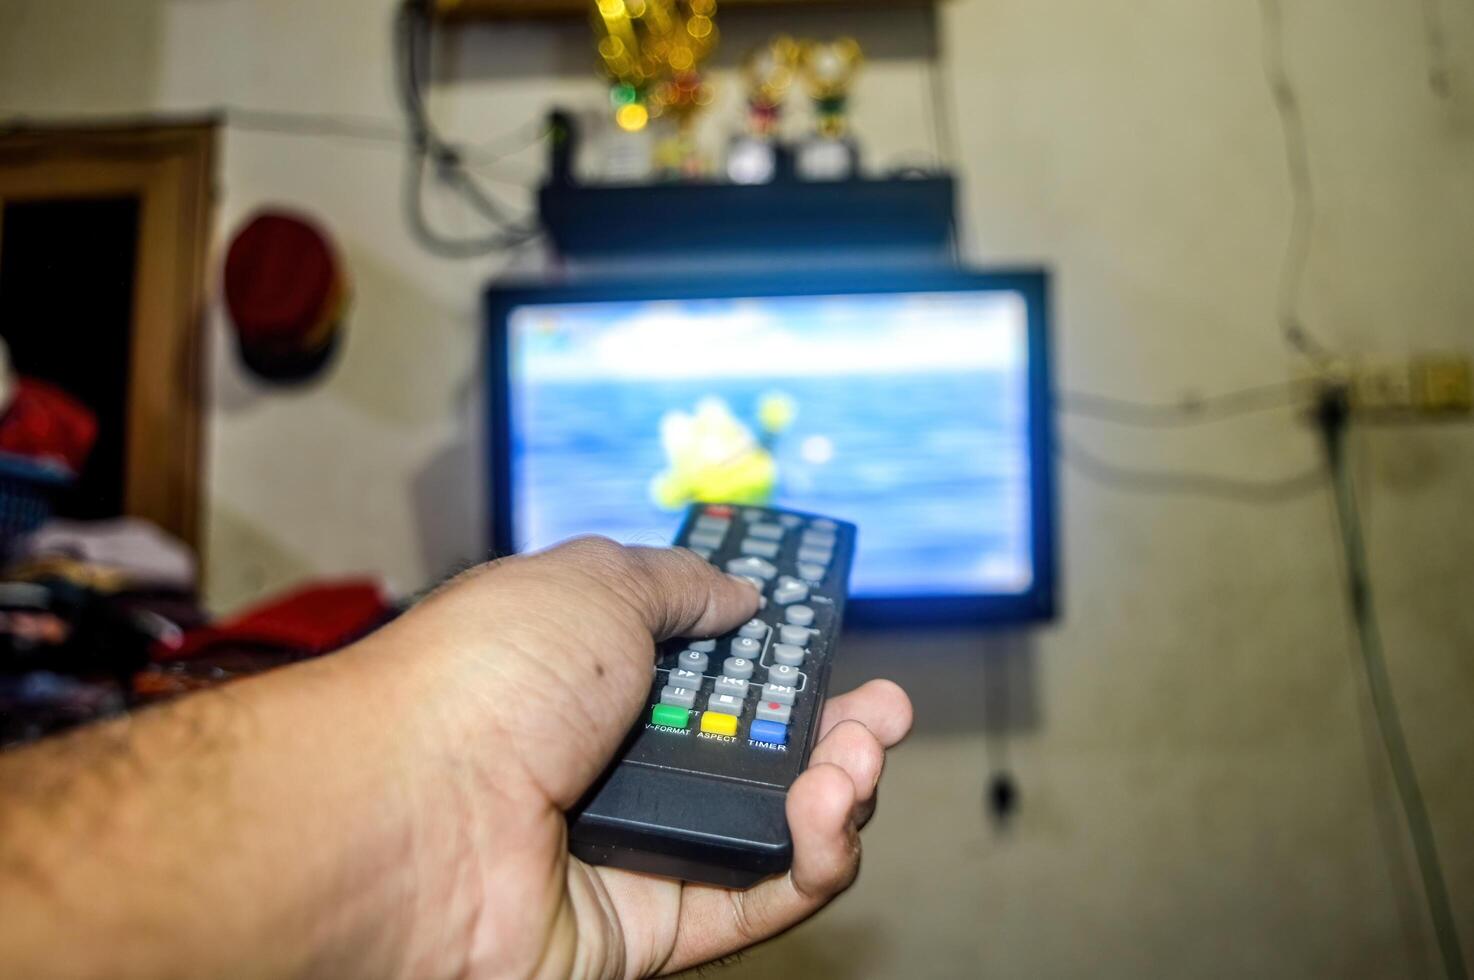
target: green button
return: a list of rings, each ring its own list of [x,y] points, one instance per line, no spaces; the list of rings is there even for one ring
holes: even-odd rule
[[[689,723],[689,713],[687,709],[672,705],[656,705],[652,711],[651,720],[653,724],[675,728],[686,729]]]

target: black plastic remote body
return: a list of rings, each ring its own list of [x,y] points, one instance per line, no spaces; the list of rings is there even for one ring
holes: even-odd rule
[[[856,538],[855,526],[815,515],[768,508],[703,504],[690,507],[676,540],[724,570],[750,578],[762,591],[764,603],[753,620],[717,640],[679,640],[660,645],[648,703],[613,764],[570,816],[570,850],[583,861],[741,889],[790,867],[791,842],[785,814],[786,791],[807,764],[818,724],[841,623]]]

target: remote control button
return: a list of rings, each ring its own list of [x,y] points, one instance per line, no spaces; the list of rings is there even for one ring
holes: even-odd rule
[[[795,667],[801,667],[805,656],[805,650],[801,647],[784,643],[774,644],[772,651],[774,661],[779,664]]]
[[[832,532],[816,531],[811,529],[803,532],[800,542],[800,546],[834,549],[838,537]]]
[[[761,600],[759,606],[760,609],[766,607],[766,596],[762,595],[765,589],[767,584],[765,580],[756,576],[739,574],[736,577],[748,582],[759,592]]]
[[[732,507],[725,505],[709,505],[704,508],[704,513],[714,517],[731,518],[735,512]]]
[[[703,547],[690,547],[689,549],[704,561],[710,561],[713,553],[710,549]]]
[[[741,543],[740,550],[742,554],[769,559],[776,558],[779,550],[778,542],[757,539],[749,537]]]
[[[667,677],[667,684],[671,686],[689,689],[693,691],[697,690],[701,687],[703,680],[703,673],[678,667],[670,670]]]
[[[680,668],[699,674],[705,673],[709,662],[708,655],[694,649],[689,649],[682,652],[677,658],[677,663]]]
[[[702,514],[696,518],[693,527],[698,530],[720,533],[725,534],[730,527],[732,521],[728,518],[719,517],[708,514]]]
[[[796,667],[778,664],[768,668],[768,682],[796,688],[801,677],[801,673]]]
[[[661,690],[660,701],[661,705],[671,705],[687,709],[694,709],[697,692],[692,689],[675,686],[666,686]]]
[[[780,605],[785,605],[806,600],[809,596],[809,589],[808,585],[798,580],[785,576],[780,578],[773,592],[773,600]]]
[[[806,564],[815,564],[827,567],[832,559],[832,550],[810,546],[800,548],[797,554],[797,561]]]
[[[735,736],[737,729],[737,718],[732,715],[719,713],[712,711],[702,713],[700,728],[701,732],[729,736]]]
[[[698,547],[713,550],[719,549],[722,545],[725,538],[724,533],[697,530],[688,535],[687,541],[688,547]]]
[[[791,625],[782,625],[779,629],[779,635],[781,643],[798,646],[807,646],[814,631],[806,627]]]
[[[826,569],[824,564],[807,562],[799,562],[796,567],[800,578],[812,585],[818,585],[824,577]]]
[[[766,702],[775,702],[791,706],[795,701],[798,690],[793,686],[768,682],[762,686],[761,699]]]
[[[754,741],[758,741],[781,745],[786,744],[786,738],[787,726],[773,721],[756,720],[750,725],[749,738]]]
[[[723,694],[745,699],[748,693],[749,681],[733,676],[723,676],[716,679],[714,687],[714,693]],[[692,696],[694,706],[694,692],[689,692]]]
[[[748,508],[743,511],[743,515],[746,520],[750,522],[765,521],[768,516],[767,512],[759,508]]]
[[[803,523],[803,519],[793,514],[779,514],[776,519],[785,529],[793,529],[798,527]]]
[[[716,640],[712,639],[704,639],[700,640],[694,640],[687,643],[688,649],[703,653],[710,653],[714,651],[716,647]]]
[[[765,701],[759,703],[756,710],[756,716],[758,720],[775,722],[787,726],[791,715],[791,707],[777,702]]]
[[[790,624],[807,627],[813,623],[815,616],[814,610],[806,605],[792,605],[785,610],[785,617]]]
[[[732,574],[755,577],[762,580],[772,579],[777,573],[777,569],[771,562],[755,556],[746,556],[728,561],[725,570]]]
[[[760,619],[753,618],[738,629],[738,637],[760,640],[766,636],[768,629],[767,624]]]
[[[816,529],[830,531],[835,531],[838,525],[832,520],[825,518],[816,518],[810,521],[810,527]]]
[[[744,699],[730,695],[713,693],[709,696],[707,704],[707,713],[718,713],[734,716],[741,715]]]
[[[785,531],[781,524],[768,522],[750,524],[747,529],[747,533],[750,538],[757,538],[776,542],[781,540]]]
[[[754,639],[740,636],[731,640],[730,651],[732,656],[741,658],[756,659],[761,655],[762,643]]]
[[[723,665],[723,676],[731,678],[738,678],[746,681],[752,677],[754,665],[752,660],[742,657],[735,656],[727,659]]]
[[[689,722],[689,713],[687,709],[671,705],[660,704],[654,707],[651,714],[651,723],[672,728],[687,729]]]

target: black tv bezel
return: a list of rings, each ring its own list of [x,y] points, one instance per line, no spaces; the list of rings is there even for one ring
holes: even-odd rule
[[[515,552],[514,506],[511,471],[508,318],[511,311],[522,306],[610,302],[945,292],[1014,292],[1024,297],[1027,311],[1029,436],[1033,583],[1024,593],[852,598],[847,609],[847,624],[882,626],[915,625],[1001,625],[1052,620],[1057,616],[1057,554],[1056,493],[1050,351],[1049,274],[1041,268],[977,271],[950,269],[898,270],[812,270],[721,276],[627,277],[583,280],[566,284],[494,284],[485,289],[488,465],[490,488],[490,548],[495,555]]]

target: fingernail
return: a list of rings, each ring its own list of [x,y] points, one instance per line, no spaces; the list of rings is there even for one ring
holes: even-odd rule
[[[758,591],[751,581],[741,576],[727,572],[728,577],[734,581],[741,584],[754,592]]]

